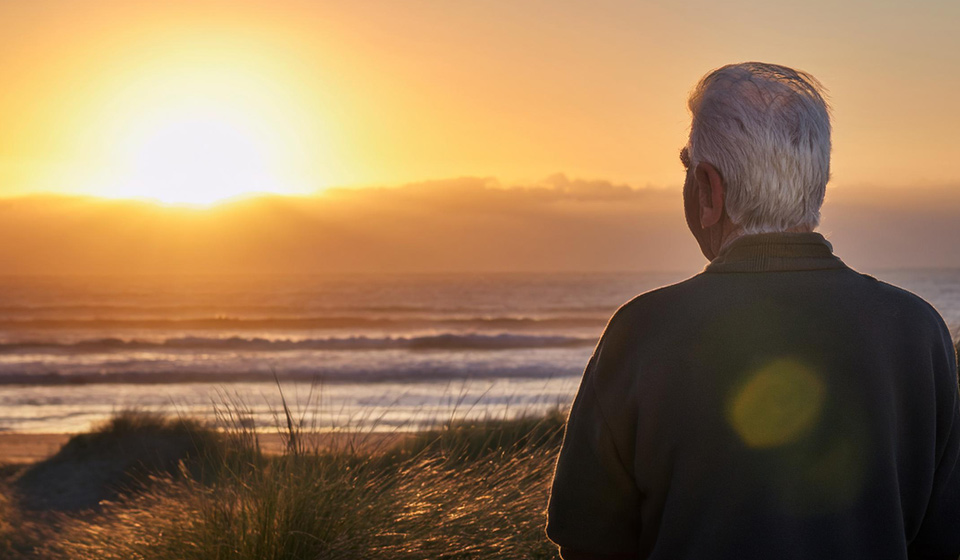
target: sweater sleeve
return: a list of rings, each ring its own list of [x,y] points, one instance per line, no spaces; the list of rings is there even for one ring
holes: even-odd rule
[[[594,385],[597,368],[603,367],[600,357],[601,344],[586,368],[576,399],[570,413],[554,477],[548,512],[547,536],[555,543],[564,548],[592,554],[636,554],[640,530],[640,497],[632,473],[625,467],[612,435]]]
[[[958,388],[957,355],[946,326],[942,326],[942,348],[935,357],[934,363],[938,370],[934,372],[937,391],[937,460],[932,489],[923,521],[916,536],[909,545],[909,556],[912,560],[927,559],[943,559],[956,560],[960,554],[960,394]]]

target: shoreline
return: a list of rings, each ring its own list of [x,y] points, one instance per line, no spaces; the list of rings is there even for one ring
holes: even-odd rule
[[[28,433],[6,432],[0,434],[0,465],[29,465],[49,458],[56,454],[67,441],[78,434],[72,433]],[[380,432],[355,432],[304,432],[301,436],[307,449],[359,449],[374,451],[385,449],[398,443],[416,433]],[[285,441],[282,434],[274,432],[257,433],[262,451],[270,455],[281,455],[285,449]]]

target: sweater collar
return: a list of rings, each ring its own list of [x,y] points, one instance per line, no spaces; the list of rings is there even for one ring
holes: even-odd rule
[[[746,272],[763,272],[831,269],[847,267],[839,258],[833,255],[832,245],[819,233],[763,233],[744,236],[729,243],[703,271],[711,273]]]

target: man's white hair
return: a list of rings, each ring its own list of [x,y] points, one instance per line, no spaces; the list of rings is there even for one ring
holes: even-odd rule
[[[725,206],[730,219],[747,233],[779,232],[801,227],[817,227],[829,173],[831,124],[823,86],[809,74],[779,65],[748,62],[725,66],[710,73],[701,80],[690,96],[689,107],[693,117],[687,150],[691,168],[702,162],[708,162],[718,170],[726,188]]]

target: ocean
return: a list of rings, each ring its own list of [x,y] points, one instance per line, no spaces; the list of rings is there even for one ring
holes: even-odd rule
[[[283,398],[306,427],[314,429],[413,430],[455,418],[505,418],[569,405],[583,368],[610,314],[636,294],[684,279],[685,273],[273,276],[0,277],[0,431],[75,433],[125,408],[164,411],[214,420],[227,408],[261,430],[274,429]],[[878,271],[875,276],[920,294],[938,309],[956,334],[960,325],[960,269]]]

